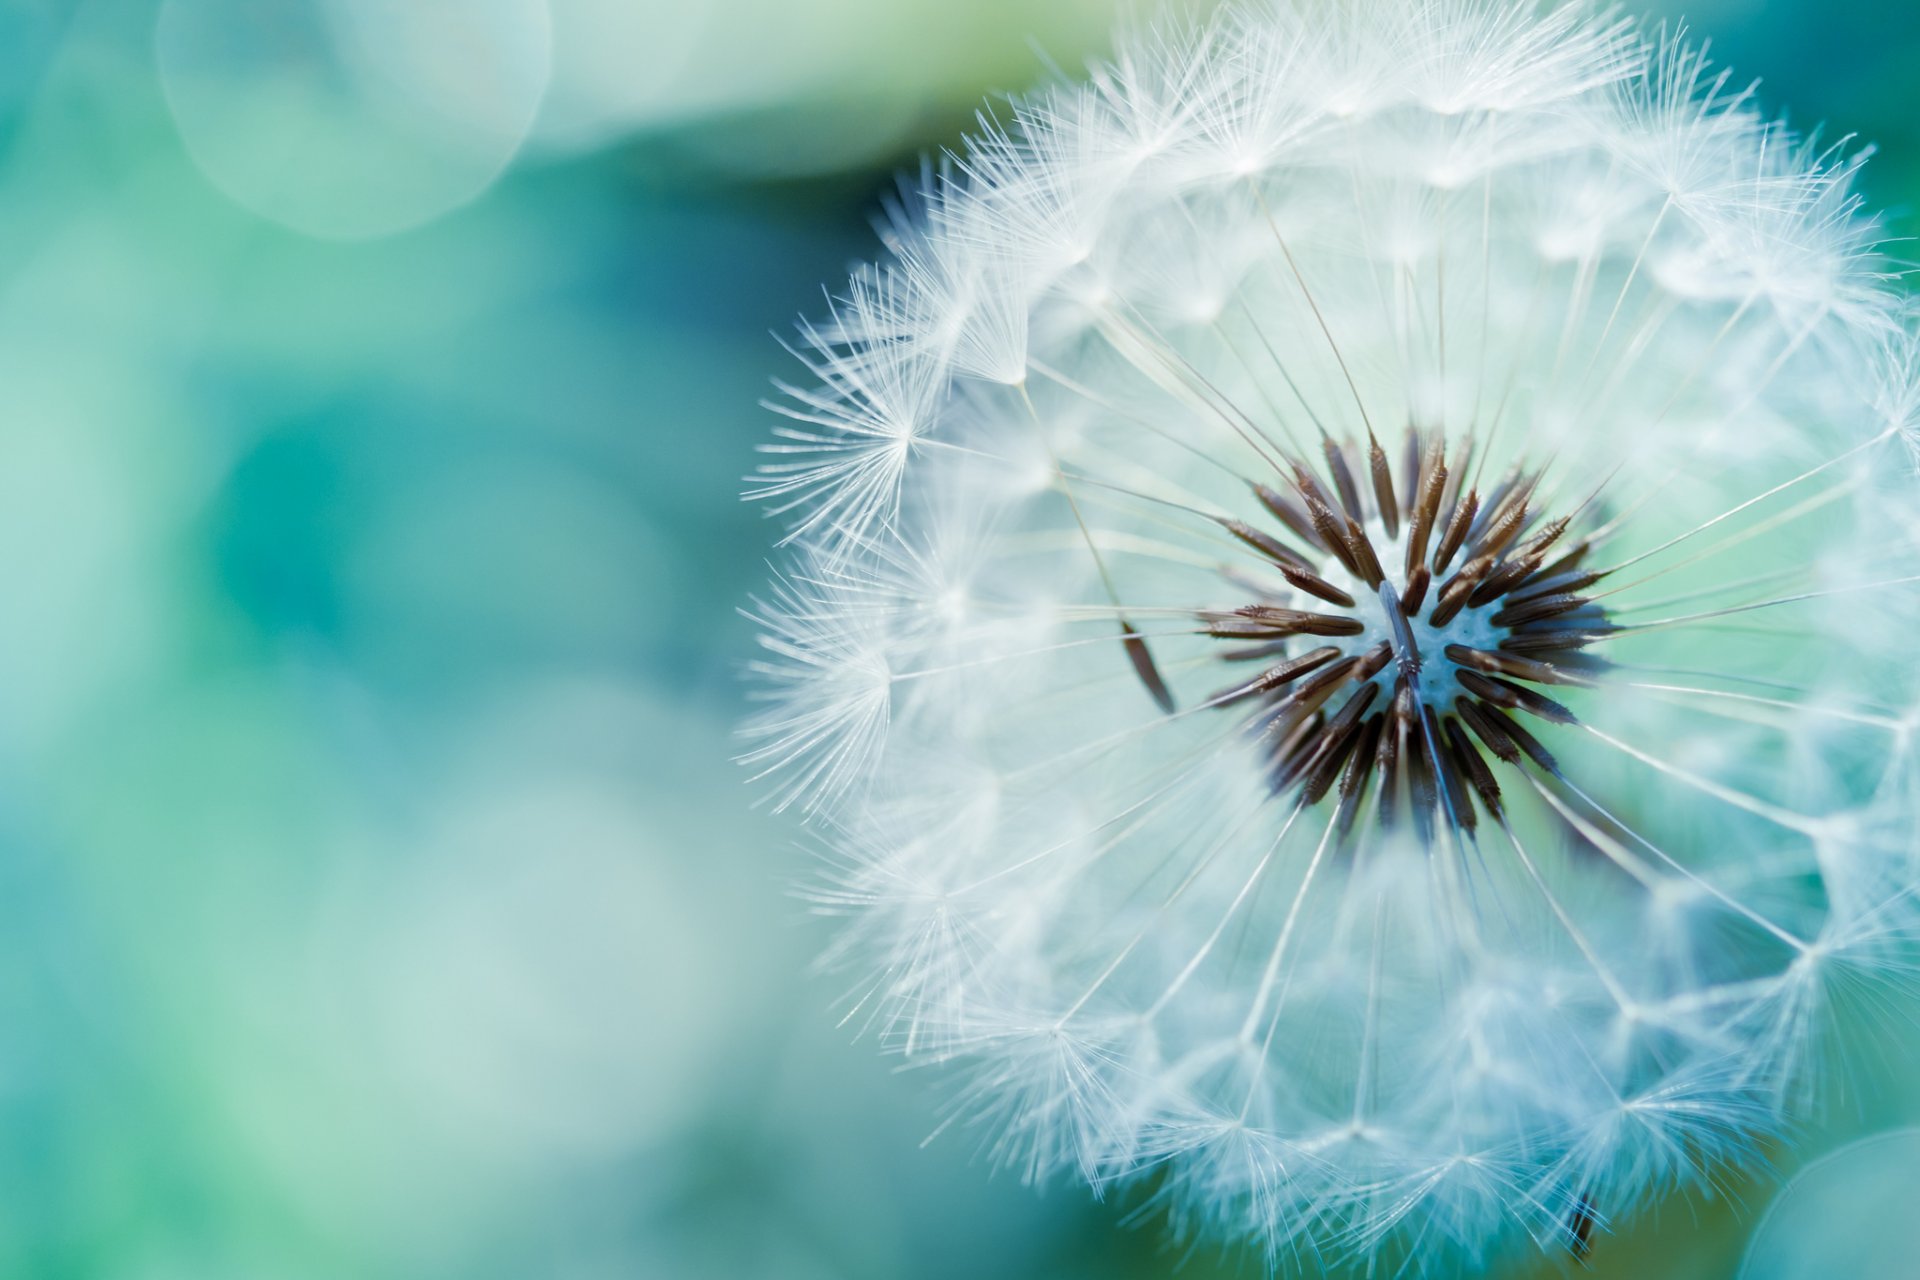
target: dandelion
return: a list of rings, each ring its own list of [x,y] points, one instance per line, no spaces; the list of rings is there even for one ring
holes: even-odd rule
[[[951,1118],[1032,1179],[1070,1172],[1099,1189],[1147,1180],[1180,1229],[1258,1242],[1272,1257],[1484,1259],[1517,1239],[1575,1253],[1650,1197],[1711,1178],[1819,1100],[1835,1022],[1910,968],[1920,807],[1920,677],[1909,651],[1920,617],[1920,346],[1851,189],[1859,153],[1796,138],[1696,49],[1577,4],[1548,11],[1498,0],[1279,1],[1130,34],[1090,79],[1030,96],[892,209],[885,261],[864,271],[800,344],[808,370],[760,491],[786,513],[794,558],[767,608],[754,762],[810,819],[833,867],[820,901],[847,921],[832,960],[856,975],[848,1015],[914,1062],[948,1064],[961,1082]]]

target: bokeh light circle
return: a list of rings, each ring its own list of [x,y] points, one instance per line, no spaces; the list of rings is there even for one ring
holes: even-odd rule
[[[715,995],[726,966],[708,954],[719,931],[671,868],[671,841],[604,788],[573,782],[530,782],[467,793],[456,800],[427,857],[396,890],[390,930],[368,957],[381,982],[382,1042],[415,1101],[457,1128],[476,1150],[498,1150],[511,1166],[563,1164],[598,1153],[611,1158],[648,1146],[698,1109],[727,1018]]]
[[[689,91],[685,78],[695,51],[723,9],[716,3],[635,3],[631,0],[549,0],[553,26],[554,76],[535,131],[541,143],[564,150],[589,150],[683,110]],[[741,55],[735,41],[718,41],[732,61]]]
[[[1920,1127],[1878,1134],[1852,1143],[1817,1160],[1799,1172],[1773,1200],[1750,1241],[1738,1280],[1910,1280],[1920,1273],[1920,1260],[1911,1236],[1913,1206],[1920,1201]]]
[[[322,239],[363,239],[392,234],[429,221],[471,200],[489,187],[518,152],[538,112],[549,79],[551,31],[545,0],[413,0],[401,6],[380,0],[167,0],[158,16],[155,49],[161,84],[181,138],[203,174],[228,197],[260,216]]]

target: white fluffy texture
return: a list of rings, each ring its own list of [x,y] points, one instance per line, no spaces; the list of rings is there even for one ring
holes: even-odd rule
[[[1285,1],[1125,36],[1113,62],[1023,102],[892,210],[886,261],[864,271],[800,342],[808,369],[761,487],[792,522],[791,565],[761,614],[768,650],[754,757],[833,851],[823,902],[848,917],[834,960],[861,974],[852,1015],[910,1058],[968,1064],[956,1116],[1030,1177],[1071,1169],[1098,1187],[1150,1173],[1181,1224],[1318,1254],[1483,1255],[1519,1232],[1558,1248],[1665,1188],[1708,1175],[1818,1091],[1817,1040],[1851,990],[1904,972],[1913,913],[1918,705],[1911,653],[1920,505],[1911,459],[1920,360],[1849,189],[1856,162],[1769,124],[1699,54],[1578,6],[1548,11],[1490,0]],[[1274,454],[1372,430],[1396,458],[1407,423],[1481,442],[1488,481],[1520,458],[1546,468],[1543,510],[1582,511],[1606,566],[1643,558],[1595,587],[1623,631],[1599,649],[1616,664],[1593,689],[1561,690],[1581,725],[1530,723],[1566,776],[1496,763],[1511,822],[1417,847],[1367,826],[1351,851],[1330,842],[1332,802],[1300,810],[1270,791],[1240,716],[1204,705],[1234,675],[1193,617],[1288,588],[1211,516],[1271,527],[1245,482],[1272,482]],[[1119,644],[1122,618],[1144,635],[1180,709],[1160,712]]]

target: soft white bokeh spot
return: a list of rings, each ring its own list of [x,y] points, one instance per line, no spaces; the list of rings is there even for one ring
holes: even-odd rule
[[[1911,1235],[1913,1207],[1920,1199],[1920,1128],[1909,1128],[1858,1140],[1808,1165],[1775,1197],[1750,1241],[1738,1280],[1910,1280],[1920,1269]]]
[[[265,218],[321,238],[360,239],[389,235],[432,220],[470,201],[490,186],[518,152],[538,111],[549,78],[550,20],[544,0],[413,0],[403,6],[366,0],[167,0],[157,21],[156,52],[162,87],[183,141],[202,173],[227,196]]]
[[[557,1156],[616,1155],[657,1137],[687,1114],[715,1055],[714,1038],[726,1021],[712,994],[686,974],[717,972],[718,963],[700,963],[716,933],[658,850],[664,840],[638,813],[592,788],[562,783],[501,794],[462,794],[412,883],[399,888],[398,909],[374,970],[385,975],[386,1031],[397,1068],[409,1076],[419,1100],[482,1144],[490,1135],[523,1161],[549,1150]]]
[[[719,9],[713,4],[634,3],[630,0],[551,0],[554,74],[536,131],[541,141],[560,148],[583,149],[603,144],[656,116],[670,113],[684,93],[689,62]]]

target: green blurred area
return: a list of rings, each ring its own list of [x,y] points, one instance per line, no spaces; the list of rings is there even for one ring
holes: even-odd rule
[[[920,1143],[940,1122],[942,1089],[832,1025],[837,986],[806,971],[824,936],[789,893],[806,864],[729,760],[750,633],[735,611],[762,578],[775,530],[735,494],[771,421],[755,404],[785,360],[772,338],[872,245],[868,222],[895,169],[957,138],[982,94],[1015,89],[1100,47],[1113,15],[1105,0],[953,6],[926,0],[637,0],[166,0],[166,4],[11,0],[0,29],[0,831],[0,1275],[97,1277],[1104,1277],[1259,1273],[1257,1262],[1179,1248],[1070,1186],[1036,1194],[988,1170],[971,1133]],[[1898,212],[1920,194],[1920,15],[1867,3],[1712,1],[1689,13],[1725,59],[1768,80],[1768,102],[1885,144],[1868,188]],[[1734,1205],[1683,1206],[1601,1245],[1597,1275],[1725,1276],[1768,1186],[1755,1181]],[[1889,1065],[1839,1129],[1914,1113]]]

